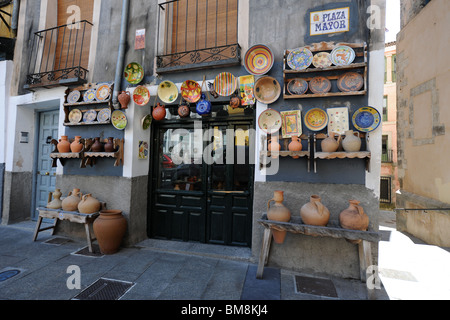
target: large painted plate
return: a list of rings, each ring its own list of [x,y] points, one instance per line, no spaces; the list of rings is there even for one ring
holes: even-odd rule
[[[99,86],[96,92],[96,100],[99,101],[104,101],[110,97],[110,86],[107,84],[103,84]]]
[[[356,56],[355,51],[351,48],[347,46],[337,46],[331,53],[330,59],[335,66],[343,66],[350,65],[355,60]]]
[[[313,65],[317,68],[326,68],[331,66],[332,64],[330,57],[330,53],[326,52],[320,52],[316,54],[313,59]]]
[[[83,98],[84,102],[93,102],[95,100],[96,94],[96,90],[94,89],[88,89],[84,94]]]
[[[143,80],[144,76],[144,71],[143,67],[139,64],[135,62],[132,62],[127,65],[124,72],[124,76],[129,83],[132,84],[138,84]]]
[[[93,110],[89,110],[84,113],[83,120],[86,123],[93,123],[97,118],[97,111]]]
[[[111,116],[111,112],[110,108],[106,108],[102,109],[98,112],[97,119],[100,122],[106,122],[110,120]]]
[[[274,64],[274,57],[272,52],[270,48],[264,45],[259,44],[252,47],[248,50],[245,56],[244,63],[245,68],[250,74],[258,76],[259,75],[263,75],[269,72],[272,68]]]
[[[281,87],[279,83],[274,77],[265,76],[257,80],[255,84],[254,91],[255,96],[258,101],[265,104],[270,104],[276,101],[280,97],[281,93]]]
[[[309,82],[309,87],[312,92],[316,94],[324,94],[330,92],[331,88],[332,88],[331,81],[326,78],[322,76],[317,76],[319,77],[315,77]]]
[[[282,123],[282,119],[281,114],[277,111],[270,108],[264,111],[263,111],[259,117],[258,122],[260,129],[266,133],[271,134],[273,134],[277,132],[281,129]]]
[[[196,103],[200,100],[202,92],[200,85],[195,81],[191,80],[186,80],[181,86],[181,94],[183,98],[187,101],[191,103]]]
[[[115,110],[112,114],[111,116],[111,120],[112,124],[116,129],[120,130],[124,130],[127,126],[128,121],[126,116],[125,113],[119,110]]]
[[[287,84],[287,88],[288,92],[292,95],[302,95],[306,93],[309,87],[308,83],[306,80],[302,79],[293,79]]]
[[[379,112],[375,108],[369,107],[363,107],[356,111],[353,116],[352,119],[353,124],[356,129],[361,132],[371,132],[378,128],[381,123],[381,116]]]
[[[349,130],[349,116],[348,107],[338,107],[334,108],[329,108],[327,109],[327,113],[329,118],[328,127],[328,134],[335,133],[342,135],[344,133]]]
[[[293,70],[298,71],[303,70],[307,68],[312,64],[313,60],[313,55],[311,51],[309,49],[305,48],[298,48],[291,51],[288,56],[287,61],[288,66]]]
[[[214,90],[221,96],[222,96],[226,97],[231,95],[236,91],[237,87],[237,80],[232,73],[224,72],[218,75],[215,79],[214,84]]]
[[[80,122],[82,120],[83,116],[82,112],[78,109],[73,109],[69,114],[69,122],[72,124],[76,124]]]
[[[158,88],[158,96],[161,100],[162,101],[167,104],[170,104],[176,101],[178,97],[179,93],[178,89],[174,83],[170,81],[166,80],[161,83]]]
[[[150,93],[148,89],[144,86],[139,86],[134,90],[133,95],[133,100],[137,105],[141,106],[145,106],[150,100]]]
[[[308,111],[305,116],[305,124],[308,129],[312,131],[320,131],[324,129],[328,124],[328,117],[327,113],[323,110],[319,108],[315,108]]]
[[[77,103],[79,100],[81,96],[81,94],[78,90],[74,90],[69,94],[67,98],[67,102],[71,104],[73,103]]]
[[[364,79],[362,75],[358,73],[354,72],[349,72],[344,74],[338,78],[337,85],[340,91],[345,92],[352,92],[361,90],[364,84]]]

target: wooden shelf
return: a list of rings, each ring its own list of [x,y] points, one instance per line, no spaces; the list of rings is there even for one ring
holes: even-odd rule
[[[329,159],[327,160],[334,159],[344,159],[346,158],[353,159],[357,158],[362,159],[371,158],[371,152],[365,151],[362,151],[358,152],[317,152],[314,154],[314,158],[317,159]]]

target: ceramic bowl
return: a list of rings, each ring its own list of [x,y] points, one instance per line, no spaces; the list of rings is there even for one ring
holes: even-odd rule
[[[263,75],[269,72],[272,68],[274,64],[274,56],[270,48],[264,45],[259,44],[250,48],[247,52],[244,59],[244,67],[250,74],[255,75]]]
[[[143,80],[144,76],[144,72],[143,67],[139,64],[135,62],[132,62],[126,66],[124,73],[124,76],[129,83],[132,84],[138,84]]]
[[[279,83],[274,77],[265,76],[257,80],[255,84],[254,90],[254,94],[257,100],[262,103],[266,104],[270,104],[275,102],[280,97],[281,93],[281,87]]]
[[[184,81],[181,87],[181,94],[183,98],[187,101],[191,103],[195,103],[199,101],[201,97],[202,91],[200,86],[196,81],[190,80]]]
[[[231,95],[236,91],[237,87],[237,80],[234,76],[234,75],[228,72],[223,72],[218,75],[215,79],[214,84],[214,90],[221,96],[226,97]]]
[[[176,101],[178,97],[179,93],[178,89],[174,83],[170,81],[166,80],[161,83],[158,88],[158,96],[160,100],[167,104],[170,104]]]
[[[281,115],[278,111],[269,108],[261,113],[258,120],[258,124],[259,126],[262,131],[269,134],[273,134],[277,132],[281,129],[282,123],[282,119]]]
[[[148,89],[144,86],[139,86],[134,90],[133,95],[133,100],[137,105],[142,106],[146,105],[150,100],[150,93]]]

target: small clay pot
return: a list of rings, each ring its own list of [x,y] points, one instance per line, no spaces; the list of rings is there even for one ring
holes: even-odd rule
[[[156,109],[155,107],[152,113],[153,119],[156,121],[160,121],[164,119],[165,119],[167,113],[165,107],[161,106],[160,103],[158,103]]]
[[[190,113],[190,108],[186,105],[181,105],[178,109],[178,114],[181,118],[185,118],[189,117]]]
[[[68,139],[68,136],[61,136],[61,139],[60,139],[58,144],[57,147],[59,153],[70,153],[71,151],[70,149],[71,145]]]
[[[289,151],[297,152],[302,151],[302,147],[303,148],[300,140],[299,137],[295,136],[292,136],[291,138],[292,140],[290,144],[289,145]],[[298,156],[292,156],[293,159],[297,159],[301,157]]]
[[[114,139],[113,137],[109,137],[107,142],[104,146],[104,147],[105,152],[113,152],[115,151],[114,144]]]
[[[75,153],[79,153],[81,152],[83,148],[83,143],[82,145],[80,141],[81,137],[82,136],[77,136],[76,135],[75,140],[70,146],[71,150],[71,152]]]
[[[103,143],[100,142],[100,138],[98,136],[96,139],[95,137],[95,141],[91,148],[91,151],[94,152],[103,152],[104,150],[104,148]]]

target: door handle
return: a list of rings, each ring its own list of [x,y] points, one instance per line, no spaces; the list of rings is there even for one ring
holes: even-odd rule
[[[45,175],[45,176],[49,176],[50,174],[50,172],[46,172]]]

